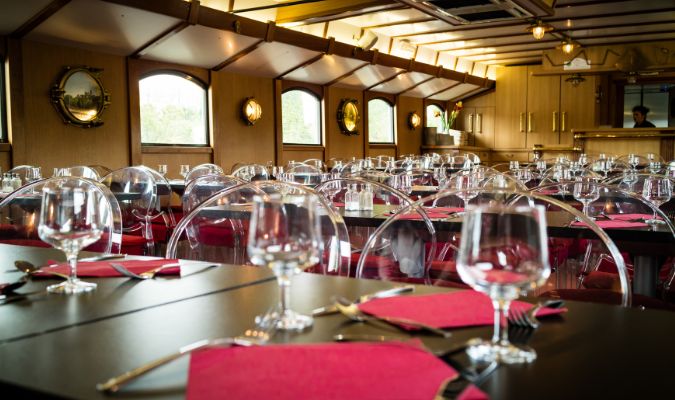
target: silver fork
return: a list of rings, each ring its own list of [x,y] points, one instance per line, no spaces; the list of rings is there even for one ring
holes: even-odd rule
[[[561,308],[565,301],[558,299],[550,299],[552,300],[541,301],[528,310],[526,311],[522,309],[509,309],[508,323],[514,325],[521,327],[536,329],[540,326],[540,324],[536,317],[536,313],[543,307],[554,308]]]
[[[147,363],[117,376],[113,377],[102,383],[96,385],[97,390],[103,392],[117,392],[123,385],[159,367],[197,350],[206,348],[236,345],[241,346],[247,346],[264,345],[269,341],[276,331],[276,323],[272,321],[263,327],[259,325],[252,329],[248,329],[239,336],[213,339],[204,339],[181,347],[175,352]]]

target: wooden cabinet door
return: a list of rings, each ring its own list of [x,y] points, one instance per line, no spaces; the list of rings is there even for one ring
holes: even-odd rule
[[[592,129],[596,127],[596,100],[595,95],[596,83],[595,76],[586,76],[585,81],[574,87],[571,83],[564,81],[571,75],[564,75],[561,79],[560,124],[560,144],[572,146],[573,142],[572,129]]]
[[[559,144],[560,116],[559,106],[560,98],[560,76],[556,75],[543,75],[537,76],[530,74],[540,71],[540,67],[529,67],[527,103],[527,147],[532,148],[535,144],[550,145],[555,145]]]
[[[524,148],[526,144],[526,131],[527,95],[527,78],[528,66],[519,66],[517,67],[504,67],[497,70],[496,82],[495,101],[496,108],[494,124],[494,148]]]
[[[494,133],[495,107],[476,107],[474,117],[474,128],[473,130],[474,146],[492,148],[495,146]]]

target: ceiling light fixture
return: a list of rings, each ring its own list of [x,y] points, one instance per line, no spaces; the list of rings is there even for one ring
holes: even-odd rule
[[[570,54],[576,49],[580,47],[582,47],[578,44],[573,42],[572,39],[568,38],[557,48],[561,49],[565,54]]]
[[[530,32],[536,40],[540,40],[544,37],[545,33],[552,31],[554,27],[545,23],[544,24],[541,20],[537,20],[537,22],[526,28],[526,31]]]
[[[581,76],[581,75],[577,73],[578,74],[574,74],[566,79],[564,80],[572,84],[572,86],[576,87],[581,83],[587,80]]]

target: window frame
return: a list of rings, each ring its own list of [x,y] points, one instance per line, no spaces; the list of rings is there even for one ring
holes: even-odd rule
[[[397,141],[397,131],[396,127],[397,121],[396,108],[396,104],[386,97],[378,95],[372,96],[374,97],[369,97],[364,108],[369,109],[366,113],[367,119],[365,122],[368,128],[368,145],[395,145]],[[391,117],[392,126],[391,137],[391,141],[387,142],[376,142],[371,140],[370,125],[370,115],[369,108],[370,102],[375,100],[379,100],[384,102],[390,107],[391,111]]]
[[[198,77],[186,72],[174,69],[158,69],[140,74],[137,81],[139,100],[139,106],[138,110],[139,114],[139,124],[140,122],[140,82],[144,79],[154,76],[161,75],[171,75],[185,79],[194,83],[199,86],[204,90],[205,102],[205,134],[206,144],[175,143],[151,143],[142,141],[142,131],[139,129],[139,135],[140,141],[142,147],[179,147],[206,148],[212,146],[212,136],[210,120],[211,116],[211,108],[209,92],[209,85],[203,81]]]
[[[305,146],[314,148],[325,146],[325,120],[324,116],[325,112],[323,104],[323,94],[319,94],[311,88],[304,85],[290,85],[282,89],[279,96],[279,123],[281,140],[282,146],[294,146],[292,147]],[[283,122],[283,101],[282,99],[284,94],[291,91],[302,91],[312,96],[318,101],[319,111],[319,143],[298,143],[286,142],[284,141]]]
[[[447,106],[446,102],[434,101],[425,101],[424,106],[424,113],[423,126],[424,128],[429,127],[428,124],[427,111],[429,107],[434,106],[439,108],[443,114],[447,111]]]
[[[8,77],[7,70],[6,56],[3,51],[0,50],[0,124],[0,143],[9,143],[8,119],[7,98],[8,100],[7,83],[6,81]]]

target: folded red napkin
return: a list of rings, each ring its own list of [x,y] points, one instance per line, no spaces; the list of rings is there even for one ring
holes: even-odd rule
[[[456,292],[429,295],[401,296],[379,299],[375,299],[359,305],[360,310],[372,315],[403,318],[416,321],[440,328],[452,328],[474,326],[489,325],[493,324],[493,307],[490,298],[485,294],[470,290],[464,290]],[[536,313],[537,317],[566,312],[566,308],[556,309],[543,308]],[[511,309],[520,309],[527,310],[533,306],[527,302],[515,301],[511,304]]]
[[[423,207],[427,210],[431,212],[443,213],[447,213],[448,214],[461,212],[465,211],[463,207]]]
[[[190,361],[187,390],[188,399],[310,399],[433,399],[444,381],[456,378],[457,372],[439,359],[419,347],[399,342],[384,343],[356,343],[293,345],[279,345],[220,348],[206,350],[193,353]],[[470,386],[463,392],[471,396],[459,398],[487,399],[487,395],[474,386]]]
[[[111,263],[121,264],[132,272],[139,274],[162,266],[168,264],[176,264],[176,267],[168,267],[160,271],[158,275],[180,275],[180,267],[178,264],[178,259],[154,259],[150,260],[116,260],[89,262],[77,262],[77,277],[119,277],[124,276],[111,267]],[[68,264],[64,262],[47,266],[42,268],[32,276],[39,276],[48,277],[53,276],[48,272],[54,272],[64,274],[70,274],[70,268]]]
[[[645,227],[649,225],[642,222],[636,222],[617,220],[596,220],[595,223],[601,228],[622,228],[641,227]],[[580,221],[576,221],[572,223],[572,226],[587,226],[586,222]]]
[[[336,207],[344,207],[345,205],[345,203],[341,202],[333,202],[333,205]]]
[[[423,220],[421,213],[415,212],[411,212],[409,213],[405,213],[397,215],[397,219],[406,220]],[[439,212],[433,212],[427,211],[428,217],[432,219],[444,219],[448,218],[448,214]],[[390,216],[394,214],[394,212],[387,212],[384,216]]]
[[[631,221],[636,222],[633,220],[648,220],[653,218],[653,214],[630,213],[631,214],[609,214],[605,215],[612,220],[623,221]],[[657,219],[662,219],[661,217],[657,215]]]

